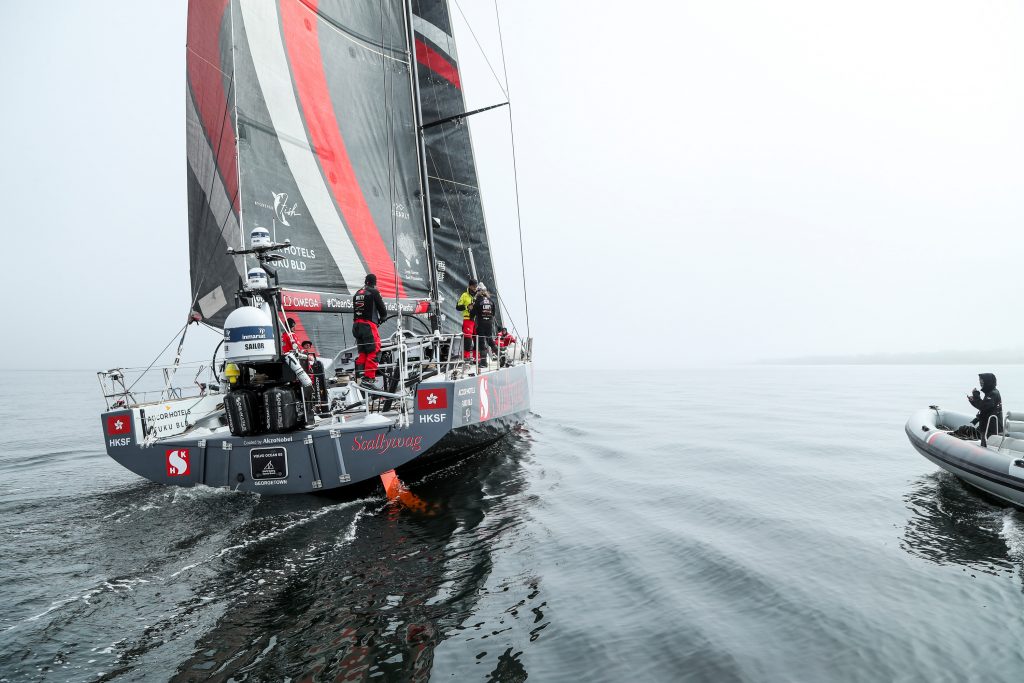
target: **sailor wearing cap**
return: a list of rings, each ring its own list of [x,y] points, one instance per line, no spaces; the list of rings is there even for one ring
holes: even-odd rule
[[[465,360],[473,360],[477,357],[474,352],[473,339],[475,332],[475,324],[471,317],[471,311],[474,301],[478,284],[476,278],[470,278],[468,284],[467,291],[463,292],[458,300],[456,308],[462,313],[463,319],[463,330],[464,340],[463,344]]]

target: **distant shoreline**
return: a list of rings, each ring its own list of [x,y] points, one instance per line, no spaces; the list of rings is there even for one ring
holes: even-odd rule
[[[781,359],[763,359],[753,362],[754,365],[1019,365],[1024,364],[1024,350],[1002,350],[996,351],[905,353],[807,356]]]

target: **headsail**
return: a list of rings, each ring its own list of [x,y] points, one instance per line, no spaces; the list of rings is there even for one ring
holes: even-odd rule
[[[237,247],[241,244],[237,155],[234,122],[234,88],[230,13],[227,0],[190,0],[188,10],[186,67],[187,71],[186,115],[188,204],[191,286],[193,304],[211,324],[220,326],[231,308],[230,304],[242,273],[241,266],[223,254],[229,246]]]
[[[474,264],[477,277],[500,296],[497,286],[483,211],[468,121],[461,119],[424,129],[431,209],[434,220],[434,242],[442,313],[448,314],[442,329],[447,332],[458,332],[462,320],[453,314],[455,302],[465,289]],[[416,57],[423,120],[425,124],[467,112],[447,0],[413,0]]]

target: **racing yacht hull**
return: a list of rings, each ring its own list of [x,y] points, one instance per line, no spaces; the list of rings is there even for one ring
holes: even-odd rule
[[[528,362],[460,379],[423,382],[415,391],[405,420],[399,413],[361,413],[340,415],[299,431],[233,437],[225,427],[211,433],[165,437],[145,444],[145,417],[138,409],[109,411],[101,416],[108,453],[118,463],[147,480],[164,485],[225,487],[267,495],[309,493],[357,485],[396,468],[415,469],[427,468],[495,442],[523,421],[530,410],[532,391],[532,365]]]

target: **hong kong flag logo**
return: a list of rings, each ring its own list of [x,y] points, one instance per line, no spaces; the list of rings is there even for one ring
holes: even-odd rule
[[[131,432],[131,422],[129,414],[121,414],[108,416],[106,419],[106,430],[108,435],[114,435],[127,434]]]
[[[183,476],[190,474],[190,461],[188,449],[175,449],[166,451],[166,463],[168,476]]]
[[[429,410],[446,409],[448,406],[448,397],[447,390],[442,388],[435,389],[419,389],[417,392],[417,404],[419,410]]]

